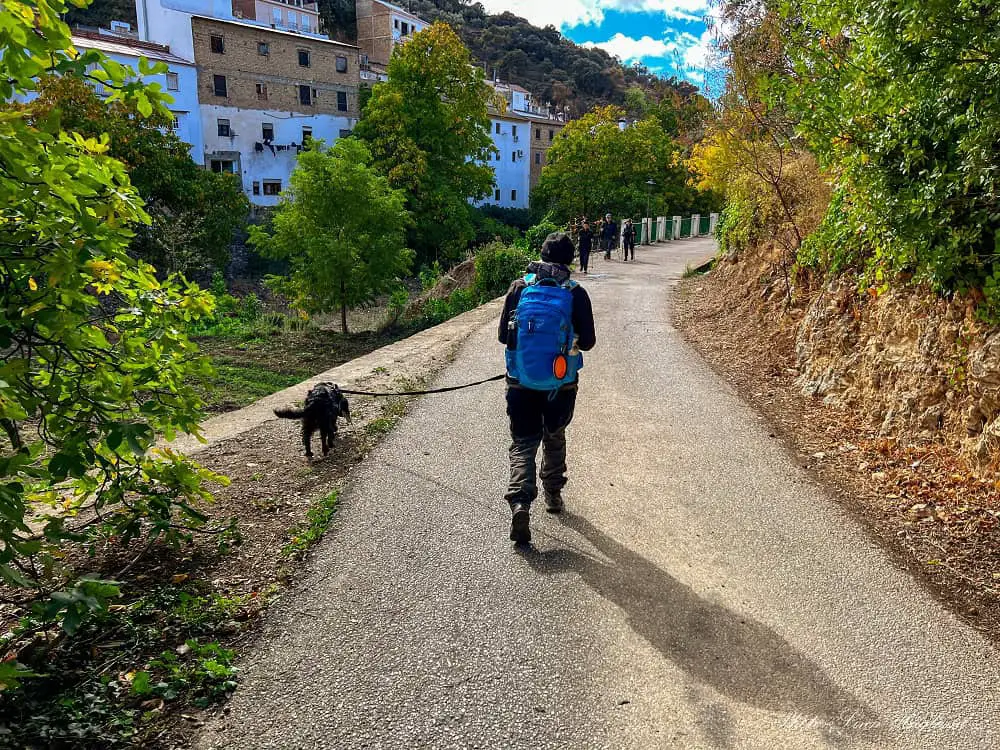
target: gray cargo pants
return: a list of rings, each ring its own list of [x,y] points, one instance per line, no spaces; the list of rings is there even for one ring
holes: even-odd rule
[[[577,390],[576,385],[562,389],[550,400],[550,393],[509,386],[506,396],[512,442],[509,450],[510,460],[510,482],[505,498],[511,505],[518,503],[530,503],[537,497],[536,458],[539,445],[544,449],[540,477],[544,491],[555,493],[561,491],[566,484],[566,440],[565,431],[573,417]]]

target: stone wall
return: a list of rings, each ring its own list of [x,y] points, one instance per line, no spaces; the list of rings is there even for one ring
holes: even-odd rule
[[[261,27],[195,17],[192,21],[199,96],[202,103],[224,105],[256,110],[304,112],[310,114],[325,114],[354,118],[358,117],[358,87],[360,82],[359,51],[353,47],[306,36],[280,32]],[[300,102],[298,88],[306,84],[316,92],[309,106]],[[215,96],[214,75],[225,75],[227,92],[225,97]],[[211,40],[213,36],[223,37],[223,53],[212,52]],[[338,92],[347,93],[347,110],[338,109]],[[309,53],[309,66],[300,65],[299,50]],[[262,98],[257,89],[258,83],[266,86],[266,98]],[[267,54],[261,54],[260,43],[267,44]],[[338,72],[338,59],[340,66],[346,71]]]

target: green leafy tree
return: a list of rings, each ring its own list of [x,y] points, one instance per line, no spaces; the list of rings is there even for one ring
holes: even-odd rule
[[[942,292],[994,286],[1000,275],[1000,107],[996,83],[1000,77],[1000,4],[978,0],[950,2],[911,0],[846,0],[817,4],[795,0],[776,6],[787,60],[780,74],[768,76],[764,88],[771,104],[788,110],[807,145],[835,179],[835,199],[824,230],[831,240],[839,227],[850,226],[855,240],[847,246],[864,261],[868,278],[878,286],[899,275],[926,280]],[[999,294],[989,304],[1000,313]]]
[[[665,131],[657,118],[647,118],[623,128],[618,124],[625,112],[615,107],[598,108],[581,118],[567,124],[550,150],[548,160],[533,196],[533,205],[542,211],[551,210],[554,221],[565,223],[577,216],[594,217],[609,212],[617,216],[645,215],[648,204],[655,215],[688,210],[696,200],[695,192],[687,186],[688,173],[681,160],[681,148]]]
[[[154,449],[156,436],[198,431],[199,402],[189,383],[205,366],[183,332],[189,323],[212,310],[212,296],[178,278],[159,282],[152,267],[128,255],[133,226],[150,221],[122,163],[108,155],[108,138],[90,138],[62,128],[57,116],[35,117],[22,108],[8,107],[0,115],[0,425],[0,581],[38,598],[56,592],[36,613],[46,619],[61,618],[64,629],[72,632],[91,609],[102,607],[115,586],[85,578],[61,593],[75,573],[62,569],[60,546],[70,540],[89,542],[110,538],[128,541],[141,535],[177,542],[187,529],[207,522],[198,504],[210,498],[204,482],[215,477],[166,448]],[[59,18],[67,10],[64,0],[5,2],[0,31],[0,99],[33,94],[39,74],[91,76],[112,88],[111,102],[124,101],[143,117],[162,110],[163,96],[157,87],[143,84],[141,76],[162,70],[143,62],[138,74],[92,51],[79,55],[72,49],[69,29]]]
[[[290,297],[297,308],[309,313],[340,310],[342,331],[348,333],[347,308],[367,302],[396,286],[398,278],[408,272],[413,254],[405,248],[405,232],[408,222],[403,192],[391,189],[387,179],[371,169],[371,154],[362,142],[351,138],[340,140],[328,151],[318,142],[300,155],[288,189],[275,212],[270,228],[250,227],[250,240],[266,257],[287,261],[292,269],[289,278],[271,277],[269,281],[276,290]]]
[[[131,243],[132,253],[155,266],[162,274],[198,272],[207,279],[213,269],[223,269],[228,261],[233,234],[245,221],[250,206],[235,175],[215,173],[201,168],[190,159],[190,148],[169,128],[172,117],[168,111],[157,111],[146,117],[141,116],[133,103],[118,100],[106,105],[86,81],[77,76],[46,76],[38,83],[39,97],[29,105],[32,118],[42,120],[58,114],[62,128],[93,138],[106,134],[109,142],[108,155],[123,162],[126,166],[130,181],[144,201],[152,220],[150,224],[138,226]]]
[[[388,67],[389,81],[376,85],[355,133],[369,145],[377,169],[388,177],[391,187],[404,190],[414,222],[408,236],[420,262],[456,260],[476,234],[468,199],[483,199],[489,194],[494,180],[493,170],[483,164],[494,150],[489,133],[490,122],[487,105],[492,93],[484,81],[482,70],[474,67],[468,51],[448,25],[437,23],[414,35],[406,44],[396,48]]]

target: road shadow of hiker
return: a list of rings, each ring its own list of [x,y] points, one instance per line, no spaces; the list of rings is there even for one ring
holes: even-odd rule
[[[632,629],[667,658],[701,683],[736,701],[766,710],[789,714],[789,728],[820,730],[828,743],[836,748],[861,740],[876,742],[886,734],[877,716],[870,708],[832,682],[819,667],[766,625],[705,599],[642,556],[604,534],[579,515],[562,514],[561,521],[595,547],[608,561],[575,550],[559,549],[540,551],[529,548],[520,551],[533,570],[544,575],[575,573],[597,593],[623,610]]]

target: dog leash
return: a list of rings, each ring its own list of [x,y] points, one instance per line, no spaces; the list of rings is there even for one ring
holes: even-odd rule
[[[401,392],[375,392],[341,389],[341,393],[345,395],[365,396],[374,397],[397,397],[430,395],[451,392],[475,387],[504,379],[506,377],[506,373],[483,380],[458,386],[447,387],[429,390]]]

